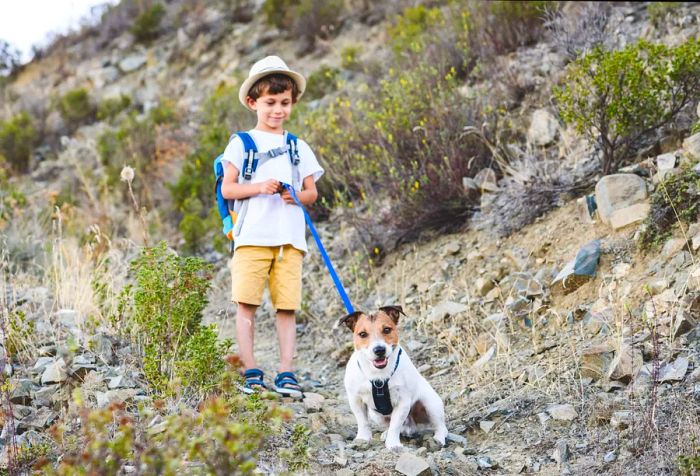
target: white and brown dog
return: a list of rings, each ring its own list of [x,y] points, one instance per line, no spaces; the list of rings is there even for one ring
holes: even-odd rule
[[[401,447],[400,434],[407,436],[414,434],[418,423],[429,423],[436,429],[433,438],[444,447],[447,432],[443,402],[436,392],[418,371],[399,343],[397,326],[400,314],[404,314],[400,306],[381,307],[376,313],[355,312],[339,320],[353,331],[354,351],[347,364],[344,382],[352,411],[356,417],[358,428],[355,440],[371,441],[372,434],[369,424],[370,420],[381,427],[388,428],[385,434],[386,447],[394,450]]]

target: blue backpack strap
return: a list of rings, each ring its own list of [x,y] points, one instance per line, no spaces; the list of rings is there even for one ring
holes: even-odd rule
[[[298,138],[294,134],[287,132],[286,135],[286,141],[289,151],[290,160],[293,166],[298,166],[299,164],[298,142]]]
[[[244,159],[241,174],[245,180],[250,180],[257,169],[258,161],[255,154],[258,152],[257,147],[253,139],[247,131],[238,131],[235,135],[241,138],[244,147],[244,151],[247,155]]]

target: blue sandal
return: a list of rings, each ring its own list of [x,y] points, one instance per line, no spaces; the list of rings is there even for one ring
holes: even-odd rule
[[[244,380],[245,378],[245,382],[241,389],[244,393],[251,394],[267,390],[267,387],[264,382],[263,379],[264,374],[262,370],[256,368],[246,369],[243,375]]]
[[[298,382],[296,377],[293,372],[281,372],[276,377],[274,381],[274,390],[284,396],[297,397],[303,397],[303,392],[301,387]]]

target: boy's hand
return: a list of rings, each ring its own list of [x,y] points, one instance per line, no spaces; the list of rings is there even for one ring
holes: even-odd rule
[[[295,205],[296,203],[294,199],[288,189],[283,189],[280,193],[280,195],[284,202],[288,204]]]
[[[270,195],[274,194],[278,192],[280,187],[280,182],[274,179],[270,179],[260,183],[260,189],[259,193],[264,195],[268,194]]]

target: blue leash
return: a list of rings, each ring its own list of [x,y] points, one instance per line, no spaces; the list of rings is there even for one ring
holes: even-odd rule
[[[299,200],[293,187],[285,183],[281,183],[282,187],[290,192],[297,205],[301,208],[304,214],[305,220],[317,244],[324,262],[327,268],[344,304],[348,314],[352,314],[354,309],[346,292],[337,274],[314,226],[306,210]]]

